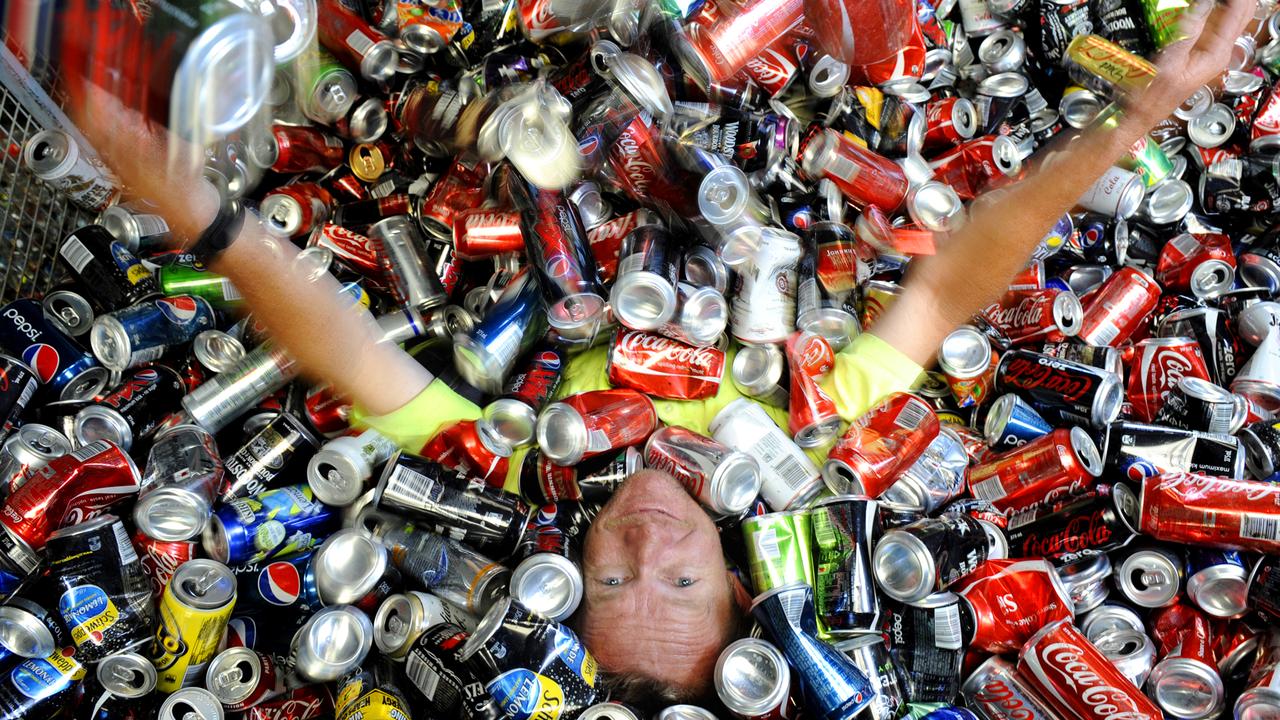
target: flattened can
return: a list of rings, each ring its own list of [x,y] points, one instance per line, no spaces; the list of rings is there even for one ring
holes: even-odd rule
[[[845,495],[820,501],[810,511],[810,522],[812,527],[815,603],[818,616],[830,634],[847,634],[874,629],[879,618],[880,609],[871,568],[872,549],[880,533],[880,520],[876,501],[866,497]]]
[[[226,566],[213,560],[195,559],[178,566],[160,601],[158,627],[151,657],[158,671],[157,690],[163,693],[171,693],[203,678],[206,666],[216,655],[233,608],[236,596],[236,578]]]
[[[78,660],[91,663],[113,654],[140,646],[148,640],[154,617],[149,581],[122,522],[112,514],[103,516],[59,530],[50,536],[46,545],[53,577],[60,592],[57,604],[59,613],[70,632]]]

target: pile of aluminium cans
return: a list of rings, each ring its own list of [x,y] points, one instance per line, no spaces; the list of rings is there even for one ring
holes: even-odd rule
[[[0,308],[3,500],[0,532],[0,718],[48,717],[278,720],[461,717],[471,720],[643,717],[645,711],[612,701],[591,656],[566,623],[582,601],[581,543],[594,516],[627,475],[646,465],[675,475],[717,521],[729,562],[755,597],[751,633],[723,650],[705,706],[669,706],[656,717],[973,718],[1264,718],[1280,713],[1280,426],[1280,238],[1272,223],[1280,192],[1279,16],[1261,6],[1220,79],[1199,90],[1097,182],[1045,237],[1005,295],[948,336],[918,389],[890,395],[848,427],[821,383],[843,351],[894,302],[912,257],[935,253],[978,195],[1018,181],[1034,153],[1059,135],[1106,123],[1117,88],[1091,72],[1100,56],[1133,67],[1175,38],[1177,3],[1130,0],[978,0],[863,3],[854,46],[868,62],[851,66],[820,51],[821,19],[794,0],[360,2],[273,0],[290,61],[276,69],[269,131],[240,132],[209,155],[206,177],[255,208],[272,232],[299,245],[303,272],[336,277],[345,303],[369,309],[383,334],[484,410],[409,454],[375,431],[350,428],[351,400],[305,378],[259,324],[232,282],[171,247],[167,224],[100,169],[79,162],[75,136],[53,129],[26,143],[26,165],[100,217],[58,246],[65,283]],[[739,395],[701,432],[662,424],[656,401],[704,401],[729,386]],[[604,345],[612,389],[564,396],[565,368]]]

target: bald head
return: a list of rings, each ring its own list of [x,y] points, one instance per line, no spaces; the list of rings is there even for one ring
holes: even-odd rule
[[[579,625],[584,642],[607,672],[641,675],[675,687],[690,695],[707,692],[717,657],[725,645],[732,640],[740,618],[714,523],[677,481],[660,471],[642,470],[629,478],[597,516],[587,535],[584,551],[585,602]]]

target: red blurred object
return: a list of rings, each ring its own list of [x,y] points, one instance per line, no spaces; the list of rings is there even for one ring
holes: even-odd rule
[[[834,350],[825,338],[813,332],[797,331],[788,338],[785,344],[785,349],[792,361],[789,367],[791,372],[801,372],[815,379],[819,379],[833,370],[835,359]]]
[[[901,74],[919,77],[923,69],[923,39],[916,16],[914,3],[909,0],[805,0],[804,9],[806,17],[823,19],[813,25],[817,44],[823,52],[866,74],[873,85],[893,77],[873,78],[871,70],[897,66]],[[919,59],[915,58],[914,47],[919,44]]]
[[[930,165],[934,172],[934,178],[951,186],[964,201],[973,199],[986,190],[1008,184],[1021,174],[1021,161],[1017,154],[1016,147],[1008,137],[990,135],[972,139],[958,145],[931,160]]]
[[[418,206],[418,217],[424,228],[437,237],[452,238],[455,217],[462,212],[478,208],[484,203],[487,194],[483,186],[488,166],[478,162],[472,163],[460,155],[444,175],[438,179]]]
[[[1208,297],[1231,289],[1237,264],[1230,237],[1219,233],[1183,233],[1166,243],[1162,248],[1156,269],[1155,278],[1167,292],[1189,292],[1199,297]]]
[[[443,429],[424,445],[420,453],[425,458],[484,480],[489,487],[501,488],[505,481],[509,464],[509,458],[498,454],[486,444],[484,435],[477,431],[476,420],[468,420],[455,423]]]
[[[726,360],[725,352],[715,347],[697,347],[688,345],[664,336],[640,331],[621,329],[615,334],[608,364],[608,379],[613,386],[634,389],[659,398],[688,400],[710,398],[718,392],[725,372]]]
[[[1043,288],[1045,284],[1045,272],[1043,260],[1033,260],[1009,282],[1009,290],[1033,290]]]
[[[1178,337],[1174,338],[1147,338],[1134,345],[1134,357],[1130,365],[1127,399],[1131,405],[1131,415],[1144,422],[1152,422],[1163,406],[1168,395],[1184,377],[1194,377],[1210,381],[1209,374],[1202,352],[1197,342],[1191,338]]]
[[[341,0],[318,0],[318,12],[319,18],[317,36],[319,43],[332,53],[334,57],[350,69],[369,79],[382,79],[386,76],[374,77],[382,69],[369,66],[370,50],[377,46],[391,41],[387,36],[370,25],[360,15],[346,7]]]
[[[1056,289],[1048,288],[1029,290],[1009,290],[998,300],[981,311],[981,315],[997,331],[1015,345],[1024,345],[1039,342],[1058,342],[1077,331],[1080,323],[1080,306],[1073,293]]]
[[[998,455],[983,463],[972,467],[969,472],[969,489],[974,496],[991,502],[996,508],[1013,513],[1032,507],[1048,507],[1071,496],[1082,495],[1090,489],[1101,472],[1103,464],[1096,445],[1083,430],[1060,428],[1023,446]]]
[[[658,426],[658,417],[652,401],[646,394],[631,389],[620,388],[578,393],[550,405],[539,419],[538,438],[544,455],[553,455],[543,443],[545,425],[555,424],[556,437],[575,435],[579,438],[585,435],[581,454],[576,447],[569,448],[565,455],[578,455],[578,460],[564,464],[573,465],[580,460],[601,455],[644,442]],[[548,412],[555,413],[552,418],[545,417]]]
[[[856,420],[832,448],[824,471],[832,470],[853,487],[855,492],[876,498],[891,486],[902,472],[917,460],[939,432],[939,422],[933,409],[924,400],[907,393],[894,393]]]
[[[333,223],[325,223],[314,231],[308,241],[308,246],[316,246],[326,248],[332,251],[336,259],[344,265],[364,277],[379,283],[385,281],[385,274],[380,243],[364,235],[347,229]]]
[[[963,580],[955,591],[967,600],[973,612],[976,628],[970,647],[992,653],[1016,652],[1040,629],[1053,622],[1074,617],[1073,605],[1053,566],[1045,560],[1031,560],[989,559]]]
[[[405,193],[395,193],[381,198],[372,198],[344,203],[340,206],[335,214],[335,221],[346,227],[366,228],[385,218],[413,214],[413,197]]]
[[[340,394],[330,385],[326,383],[309,391],[304,400],[304,408],[307,419],[314,428],[322,434],[328,434],[345,431],[349,426],[349,418],[352,407],[351,400]]]
[[[39,562],[37,552],[43,548],[48,535],[59,528],[80,523],[100,515],[110,506],[137,495],[141,477],[137,467],[127,453],[109,441],[98,441],[49,462],[46,466],[31,474],[30,479],[6,499],[0,519],[0,551],[26,572],[34,571]]]
[[[926,149],[940,149],[953,146],[968,139],[973,134],[974,126],[958,127],[955,121],[968,103],[968,101],[958,97],[945,97],[932,100],[926,104],[924,114],[926,126],[924,145]]]
[[[710,11],[700,11],[686,24],[684,36],[675,41],[682,65],[703,88],[729,80],[747,65],[750,60],[757,57],[802,21],[804,14],[804,0],[738,0],[731,4],[724,0],[711,0],[705,5],[715,5]]]
[[[681,183],[676,182],[671,173],[674,165],[670,160],[658,128],[653,119],[643,113],[635,116],[626,126],[608,151],[608,164],[622,191],[637,202],[651,203],[655,198],[667,202],[682,216],[698,215],[695,193],[688,192]]]
[[[344,201],[355,201],[368,199],[368,192],[364,184],[349,170],[343,169],[338,171],[338,175],[327,178],[326,183],[333,194]]]
[[[848,201],[859,207],[874,206],[890,214],[902,205],[909,190],[909,184],[904,171],[898,164],[859,144],[843,134],[832,129],[814,125],[800,143],[798,157],[805,173],[814,179],[827,178],[837,185]]]
[[[284,174],[293,174],[307,172],[325,172],[344,163],[346,159],[344,143],[338,138],[313,127],[305,126],[275,125],[272,130],[272,135],[276,144],[278,152],[275,162],[270,166],[273,171]]]
[[[328,191],[317,183],[309,182],[301,182],[279,187],[265,194],[264,205],[272,208],[266,218],[275,228],[287,233],[294,239],[303,237],[317,229],[330,217],[334,204],[334,199]],[[278,198],[283,196],[289,200],[267,202],[269,198]]]
[[[1085,313],[1078,339],[1090,345],[1117,347],[1134,334],[1159,302],[1161,288],[1148,274],[1131,267],[1123,267],[1111,275],[1090,297],[1085,307]]]
[[[597,265],[597,272],[601,282],[610,283],[615,278],[622,241],[635,228],[653,221],[651,213],[644,209],[637,209],[600,225],[587,232],[591,253]]]
[[[787,33],[782,36],[754,56],[747,60],[742,72],[754,82],[769,96],[775,97],[783,93],[795,79],[800,69],[799,59],[796,52],[797,42],[792,33]]]
[[[453,218],[452,234],[455,250],[459,258],[466,260],[475,260],[512,252],[523,252],[525,239],[521,228],[521,213],[513,211],[484,208],[477,208],[456,213]]]
[[[320,684],[312,684],[292,689],[285,694],[265,701],[244,711],[243,720],[317,720],[331,716],[334,708],[332,697],[326,685]]]
[[[1142,480],[1140,531],[1158,540],[1182,544],[1267,553],[1280,553],[1280,484],[1219,478],[1187,473],[1165,473]]]
[[[156,540],[139,531],[133,537],[133,544],[137,550],[144,572],[150,580],[153,597],[158,601],[177,567],[196,556],[198,544],[195,540],[169,542]]]
[[[1280,95],[1273,86],[1265,92],[1265,96],[1253,117],[1250,129],[1251,133],[1251,141],[1257,141],[1261,139],[1280,135]]]
[[[1026,680],[1065,717],[1081,720],[1111,720],[1122,717],[1128,720],[1163,720],[1163,715],[1159,708],[1136,687],[1111,660],[1101,653],[1068,619],[1056,622],[1042,629],[1020,650],[1017,668],[1019,675]]]
[[[570,29],[570,18],[563,17],[556,14],[556,0],[518,0],[518,20],[521,30],[528,39],[534,42],[542,42]]]

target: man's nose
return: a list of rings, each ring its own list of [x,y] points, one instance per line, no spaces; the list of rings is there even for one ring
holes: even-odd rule
[[[642,563],[650,562],[658,557],[678,539],[672,527],[665,523],[652,521],[646,520],[628,526],[624,534],[625,541]]]

